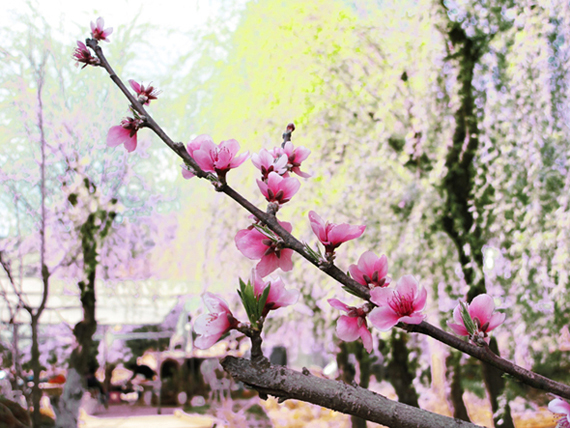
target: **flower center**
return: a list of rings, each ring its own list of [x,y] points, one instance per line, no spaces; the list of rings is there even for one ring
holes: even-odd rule
[[[399,317],[408,316],[414,313],[414,307],[413,302],[414,298],[413,294],[407,295],[403,295],[397,292],[394,292],[393,298],[389,301],[389,305],[392,310],[397,313]]]

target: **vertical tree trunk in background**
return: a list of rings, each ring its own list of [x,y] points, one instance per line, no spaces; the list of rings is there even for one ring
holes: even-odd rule
[[[343,341],[339,344],[340,350],[337,354],[337,363],[341,380],[350,385],[354,383],[356,372],[354,365],[349,361],[349,357],[350,353],[349,349],[355,342],[347,343]],[[367,428],[366,420],[360,418],[355,416],[351,416],[351,428]]]
[[[450,354],[446,359],[446,378],[450,385],[450,399],[452,407],[453,417],[466,421],[470,421],[465,404],[463,400],[463,396],[464,390],[461,384],[461,360],[462,354],[452,349]]]
[[[415,376],[409,365],[409,352],[407,346],[408,335],[402,333],[397,335],[393,333],[391,339],[391,357],[387,367],[387,376],[389,381],[393,386],[398,397],[398,401],[405,404],[419,408],[418,395],[413,384]]]
[[[493,417],[496,427],[514,427],[514,422],[511,415],[510,407],[508,402],[501,393],[504,393],[505,387],[505,379],[502,377],[503,373],[499,370],[485,363],[482,363],[482,373],[488,390],[502,392],[497,394],[489,394],[491,405],[493,412]],[[491,337],[489,347],[495,354],[499,354],[497,343],[494,337]]]
[[[483,273],[483,258],[482,249],[485,244],[480,226],[475,221],[471,206],[474,199],[475,175],[474,160],[479,149],[478,124],[473,84],[475,66],[487,49],[488,37],[470,38],[460,23],[449,20],[447,36],[455,51],[458,64],[458,83],[460,87],[458,92],[460,104],[454,115],[455,127],[452,143],[446,158],[447,173],[443,180],[442,189],[446,198],[442,223],[442,227],[454,243],[458,252],[458,257],[461,264],[465,282],[469,287],[467,298],[469,302],[478,295],[486,292],[485,281]],[[498,406],[500,396],[504,393],[505,383],[498,371],[484,369],[484,380],[491,403]],[[500,414],[494,414],[495,428],[514,428],[508,404],[506,401]],[[456,366],[454,376],[459,376],[460,366]],[[481,273],[477,279],[475,268]],[[458,397],[452,397],[452,401],[458,399]],[[442,3],[444,10],[448,11]]]
[[[95,314],[96,302],[95,287],[96,277],[98,240],[106,237],[116,213],[99,208],[97,211],[89,214],[84,224],[81,225],[80,234],[82,240],[83,270],[86,279],[78,283],[83,311],[83,320],[76,324],[73,331],[77,342],[70,358],[68,377],[63,394],[60,401],[57,422],[57,428],[77,427],[79,410],[87,376],[93,369],[91,362],[94,357],[94,351],[93,336],[98,328]],[[84,183],[92,195],[96,191],[95,186],[86,178]]]
[[[32,334],[31,357],[31,363],[33,375],[32,398],[33,411],[32,416],[32,422],[34,428],[40,427],[41,422],[40,407],[40,401],[42,394],[39,383],[41,368],[39,358],[38,327],[38,319],[39,317],[32,315],[31,326]]]

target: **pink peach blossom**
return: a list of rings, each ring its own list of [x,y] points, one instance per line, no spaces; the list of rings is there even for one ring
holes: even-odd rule
[[[261,171],[263,181],[267,180],[269,174],[273,171],[282,176],[286,174],[288,170],[287,165],[288,160],[285,154],[275,156],[265,149],[261,149],[259,153],[254,153],[251,158],[253,165]]]
[[[137,146],[137,132],[140,128],[142,124],[142,120],[128,117],[122,120],[120,125],[111,127],[108,132],[107,137],[107,146],[111,147],[115,147],[123,143],[128,152],[131,152],[135,150]]]
[[[288,162],[287,166],[288,170],[304,178],[312,177],[310,176],[312,175],[301,171],[300,167],[302,162],[307,159],[311,151],[308,149],[302,146],[295,148],[291,141],[287,141],[282,147],[275,148],[273,151],[273,155],[277,157],[283,154],[287,155]]]
[[[193,152],[193,157],[201,169],[207,172],[216,172],[220,180],[225,183],[225,178],[228,171],[241,165],[249,156],[249,151],[237,156],[236,155],[240,148],[239,143],[234,139],[223,141],[218,145],[215,145],[210,137],[206,136],[202,138],[199,149]]]
[[[309,216],[310,222],[313,231],[325,248],[327,254],[332,254],[336,248],[343,243],[361,236],[366,228],[364,225],[358,226],[354,226],[344,223],[339,225],[323,221],[321,217],[313,211],[309,211]]]
[[[201,134],[193,140],[186,145],[186,149],[189,155],[193,158],[193,153],[199,149],[203,141],[210,141],[213,145],[213,141],[209,135],[205,134]],[[183,164],[182,166],[182,176],[186,179],[190,179],[196,175],[191,171],[189,169],[187,165]]]
[[[238,249],[243,255],[252,260],[261,260],[256,266],[257,273],[263,278],[280,267],[284,271],[288,271],[292,270],[292,259],[293,250],[287,248],[283,248],[273,240],[254,227],[238,231],[235,239],[235,243]],[[290,233],[292,230],[292,225],[287,222],[280,222],[281,226]],[[278,237],[274,235],[277,241]]]
[[[138,97],[138,101],[145,105],[149,105],[151,100],[156,100],[158,95],[160,94],[160,91],[149,85],[145,89],[145,86],[140,84],[134,80],[130,78],[129,83],[130,85],[137,95]]]
[[[504,322],[506,315],[503,313],[493,313],[495,309],[495,305],[493,300],[488,294],[480,294],[473,299],[471,303],[467,306],[467,310],[470,316],[473,320],[477,329],[474,333],[480,335],[488,344],[489,340],[487,333],[494,329]],[[461,304],[458,304],[453,311],[453,318],[455,322],[448,321],[447,324],[456,334],[463,336],[471,336],[465,325],[461,312]]]
[[[379,287],[385,287],[389,285],[391,279],[386,277],[388,270],[388,262],[387,258],[384,254],[379,258],[371,251],[367,251],[360,256],[357,266],[353,264],[349,266],[349,274],[359,283],[370,288]]]
[[[80,63],[84,63],[82,69],[89,65],[99,65],[99,59],[93,56],[87,46],[81,41],[77,41],[77,47],[74,52],[73,57],[76,61],[76,67]]]
[[[370,300],[378,306],[371,311],[369,318],[372,324],[382,331],[387,331],[399,322],[410,324],[420,324],[426,316],[420,313],[424,308],[427,296],[427,292],[424,288],[418,289],[418,283],[412,275],[405,275],[397,283],[395,289],[383,288],[375,288],[370,291],[371,298]]]
[[[567,402],[559,398],[556,398],[549,403],[548,408],[552,413],[563,414],[558,421],[556,428],[570,428],[570,404]]]
[[[276,202],[280,204],[283,204],[289,201],[300,188],[300,184],[299,180],[293,177],[284,178],[277,173],[272,171],[268,176],[267,183],[261,180],[257,180],[258,187],[268,202]]]
[[[203,297],[204,302],[209,312],[201,315],[194,321],[194,330],[199,335],[194,342],[195,346],[200,349],[207,349],[217,342],[223,334],[237,327],[238,322],[233,316],[226,302],[221,298],[212,293],[206,292]]]
[[[328,299],[328,303],[335,308],[347,312],[347,315],[341,315],[338,320],[336,329],[338,337],[342,340],[349,342],[361,338],[365,349],[370,353],[372,350],[372,336],[368,328],[366,318],[367,310],[365,306],[358,308],[349,306],[337,299]]]
[[[91,29],[92,33],[91,33],[93,38],[99,41],[103,40],[104,41],[108,42],[110,41],[106,38],[113,32],[113,28],[108,28],[104,29],[104,20],[101,16],[96,20],[96,24],[91,21]]]
[[[270,310],[274,310],[294,304],[298,300],[300,293],[299,291],[294,289],[290,290],[286,290],[283,282],[280,278],[274,279],[270,278],[266,281],[260,276],[256,269],[252,269],[251,282],[253,284],[255,296],[259,298],[262,295],[264,290],[270,285],[270,289],[262,316],[265,316]]]

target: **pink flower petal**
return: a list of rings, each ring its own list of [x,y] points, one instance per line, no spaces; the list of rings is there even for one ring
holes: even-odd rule
[[[399,316],[389,307],[378,307],[373,309],[370,313],[368,318],[373,325],[377,328],[382,331],[387,331],[396,325],[399,321]],[[380,289],[381,291],[386,289]]]
[[[357,265],[351,264],[348,269],[351,277],[360,284],[366,286],[367,286],[367,282],[364,280],[363,276],[363,272],[359,269]]]
[[[373,344],[372,336],[366,324],[367,323],[363,323],[360,328],[359,330],[360,336],[362,340],[363,346],[369,354],[372,350]]]
[[[272,254],[266,255],[261,258],[260,262],[256,265],[256,269],[259,274],[264,277],[270,274],[280,267],[280,260],[274,253]]]
[[[215,172],[214,165],[210,153],[204,150],[204,144],[203,142],[199,150],[194,151],[193,155],[194,159],[198,165],[203,171],[208,172]]]
[[[220,338],[223,335],[219,334],[221,335],[201,335],[197,337],[194,341],[194,346],[199,349],[203,349],[204,350],[209,348],[215,344]]]
[[[570,415],[570,404],[567,402],[559,398],[555,398],[555,399],[551,401],[548,405],[548,408],[551,412],[561,414],[565,414],[568,418]]]
[[[410,315],[399,318],[399,322],[402,322],[408,324],[419,324],[425,319],[425,315],[418,312],[415,312]]]
[[[141,88],[139,83],[132,79],[131,79],[128,81],[131,87],[137,94],[140,93]]]
[[[183,166],[181,167],[182,171],[182,175],[184,179],[189,179],[194,177],[195,175],[185,167]]]
[[[262,241],[267,238],[257,230],[253,229],[245,229],[240,231],[236,234],[235,243],[239,251],[246,257],[252,260],[256,260],[261,259],[269,246],[263,244]]]
[[[325,223],[321,217],[313,211],[310,211],[308,214],[312,230],[321,242],[326,241],[327,239],[325,228]]]
[[[283,249],[280,253],[279,264],[279,268],[285,272],[291,271],[293,269],[292,256],[294,252],[292,249]]]
[[[362,235],[366,227],[367,226],[354,226],[344,223],[343,224],[337,225],[331,229],[328,235],[328,239],[331,244],[334,245],[340,244],[359,237]]]
[[[480,322],[481,325],[483,325],[488,322],[489,322],[495,308],[494,301],[488,294],[482,294],[475,297],[469,305],[469,313],[473,319],[477,318]]]
[[[332,298],[327,300],[328,302],[333,308],[345,311],[346,312],[350,311],[349,310],[349,306],[335,298]]]
[[[387,288],[375,288],[370,291],[371,298],[370,300],[374,303],[379,306],[387,306],[389,302],[392,298],[394,294],[394,290]]]
[[[498,312],[498,313],[493,314],[489,322],[489,325],[486,331],[488,332],[491,331],[503,323],[506,317],[506,315],[507,314]]]
[[[399,279],[396,285],[396,290],[400,295],[411,296],[416,296],[418,289],[418,284],[415,278],[411,275],[405,275]]]
[[[447,323],[448,327],[452,329],[455,334],[462,336],[469,336],[469,334],[467,330],[462,323],[453,323],[449,321],[447,321]]]
[[[355,340],[360,337],[358,322],[358,317],[352,317],[341,315],[337,322],[337,326],[336,331],[338,336],[341,340],[349,342]]]
[[[137,146],[137,135],[136,133],[131,137],[129,136],[124,143],[124,145],[128,152],[131,152],[135,150]]]

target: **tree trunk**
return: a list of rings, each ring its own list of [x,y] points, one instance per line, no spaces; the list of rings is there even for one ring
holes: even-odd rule
[[[445,17],[449,19],[447,36],[457,53],[454,57],[458,60],[458,82],[460,86],[458,92],[460,104],[454,115],[456,125],[451,145],[446,158],[447,173],[443,180],[442,188],[446,198],[444,212],[441,219],[443,229],[455,244],[466,284],[470,287],[467,296],[468,303],[478,295],[486,292],[485,281],[483,273],[483,258],[482,249],[485,242],[482,229],[473,216],[472,205],[474,198],[476,172],[474,162],[479,149],[479,130],[473,83],[475,67],[486,50],[489,40],[482,36],[469,37],[460,23]],[[505,384],[499,371],[487,369],[483,377],[492,406],[499,404],[499,398],[504,392]],[[513,428],[509,405],[505,400],[502,416],[495,419],[495,428]],[[442,2],[443,7],[447,13],[446,4]]]
[[[401,333],[397,334],[393,332],[391,340],[391,357],[387,367],[387,371],[388,379],[395,389],[399,402],[415,407],[419,408],[418,395],[413,385],[413,381],[415,377],[410,368],[409,363],[409,353],[406,344],[408,336]]]
[[[453,414],[454,417],[465,421],[470,421],[465,404],[463,400],[463,396],[464,390],[461,384],[461,361],[462,353],[452,350],[450,354],[446,359],[446,376],[450,386],[450,392],[449,397],[451,402]]]
[[[505,381],[502,375],[503,373],[499,370],[486,363],[481,363],[483,376],[493,412],[493,420],[496,428],[515,428],[513,420],[511,415],[509,403],[506,399],[501,400],[503,394],[505,389]],[[489,348],[496,354],[500,356],[496,340],[493,336],[490,341]]]
[[[349,357],[350,353],[349,348],[355,343],[340,342],[340,351],[337,355],[337,364],[339,369],[340,375],[341,380],[347,384],[352,385],[355,383],[354,378],[355,380],[356,370],[353,364],[349,362]],[[351,428],[367,428],[366,420],[356,416],[351,415]]]
[[[83,261],[83,269],[85,276],[85,280],[78,283],[83,311],[83,320],[76,324],[73,331],[76,338],[77,344],[70,357],[68,380],[65,385],[64,392],[61,398],[56,426],[62,428],[73,427],[77,426],[80,405],[83,393],[85,389],[86,377],[94,370],[93,363],[94,354],[93,337],[97,328],[97,323],[95,315],[96,300],[95,293],[96,268],[98,263],[97,258],[97,240],[99,232],[101,237],[105,236],[110,223],[102,222],[105,228],[101,234],[96,220],[102,215],[105,221],[107,212],[99,210],[89,215],[86,221],[81,227],[80,232],[82,239]],[[69,377],[73,377],[71,383]]]
[[[33,374],[32,400],[33,410],[32,419],[33,427],[37,428],[41,426],[40,402],[42,394],[39,386],[41,367],[39,359],[40,353],[39,354],[38,331],[38,317],[33,315],[32,314],[31,321],[32,338],[31,355],[31,363]]]

